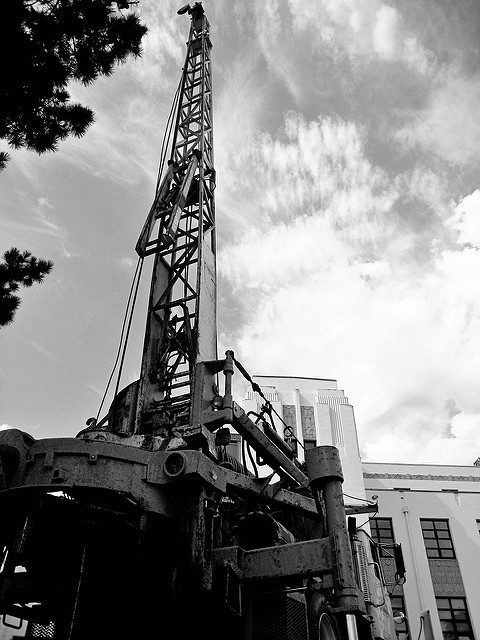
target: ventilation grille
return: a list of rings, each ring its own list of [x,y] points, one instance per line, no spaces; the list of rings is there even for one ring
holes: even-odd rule
[[[369,573],[368,571],[369,563],[366,550],[364,546],[361,542],[356,541],[355,544],[356,557],[358,569],[358,573],[360,582],[360,587],[363,593],[365,601],[372,602],[372,596],[369,578]]]
[[[26,640],[43,639],[53,639],[55,636],[55,621],[52,620],[49,624],[42,624],[35,622],[30,622],[25,638]]]
[[[267,596],[259,595],[255,597],[252,603],[252,638],[257,638],[263,640],[308,640],[308,632],[305,599],[303,595],[295,594],[272,594]]]
[[[262,392],[267,400],[271,402],[279,402],[279,395],[274,386],[262,386]],[[257,393],[250,389],[248,389],[245,396],[245,400],[255,400],[258,404],[262,404],[265,400]]]
[[[336,405],[349,405],[348,397],[339,395],[326,395],[317,393],[317,402],[321,404]]]

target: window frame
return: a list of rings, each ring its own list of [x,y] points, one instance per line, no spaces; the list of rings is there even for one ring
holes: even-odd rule
[[[370,519],[370,527],[372,538],[379,549],[379,554],[381,558],[393,558],[393,546],[395,543],[395,538],[393,526],[393,519],[386,517],[374,517]],[[386,542],[382,542],[382,536],[379,535],[379,531],[389,531],[391,535],[383,538]],[[388,527],[378,526],[379,521],[388,521]],[[388,546],[382,547],[383,544]]]
[[[426,554],[428,559],[447,559],[449,560],[456,559],[456,554],[448,519],[442,518],[420,518],[420,523]],[[432,527],[424,527],[424,523],[432,523]],[[425,535],[425,531],[433,535]],[[447,526],[437,526],[439,523]],[[447,531],[447,535],[441,535],[446,533]]]
[[[474,640],[474,633],[468,609],[466,598],[462,596],[444,596],[440,597],[436,597],[436,604],[442,630],[443,637],[448,639],[453,638],[456,640],[460,638],[469,638],[469,640]],[[468,625],[470,630],[458,630],[456,626],[460,624]],[[456,618],[455,613],[460,613],[465,611],[465,620]],[[454,606],[453,601],[461,601],[464,608],[459,608],[458,606]],[[451,631],[443,628],[448,624],[452,625],[453,629]],[[450,617],[445,617],[445,613],[450,613]],[[444,606],[439,606],[441,601]],[[443,613],[443,620],[441,615]]]
[[[408,621],[408,615],[406,607],[406,602],[405,598],[403,594],[399,594],[390,596],[392,607],[393,612],[397,611],[401,611],[405,614],[405,618],[401,624],[395,623],[394,624],[396,635],[399,640],[409,640],[411,636]],[[399,606],[394,606],[393,603],[394,600],[400,600]]]

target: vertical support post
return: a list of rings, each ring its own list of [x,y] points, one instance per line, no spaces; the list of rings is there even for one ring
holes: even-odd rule
[[[425,640],[435,640],[433,630],[430,613],[430,611],[428,610],[421,613],[420,618],[423,623],[423,627],[424,635]]]
[[[185,541],[189,548],[187,564],[186,569],[189,575],[189,591],[201,593],[210,591],[212,586],[212,557],[213,535],[213,516],[207,504],[208,497],[205,487],[193,488],[193,493],[187,501],[188,505],[184,533]]]
[[[337,605],[345,611],[353,611],[358,610],[358,596],[359,592],[356,580],[350,540],[348,532],[342,491],[343,475],[338,449],[332,446],[318,446],[305,452],[307,472],[313,490],[322,492],[325,514],[325,526],[327,534],[331,539],[335,555],[335,569],[333,575],[334,586],[337,593]]]

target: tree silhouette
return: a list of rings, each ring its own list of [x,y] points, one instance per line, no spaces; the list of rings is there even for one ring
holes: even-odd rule
[[[101,75],[110,76],[116,63],[123,62],[130,54],[136,57],[141,54],[141,40],[147,29],[133,12],[124,15],[121,11],[139,2],[102,0],[10,0],[2,3],[0,27],[0,58],[2,62],[2,78],[0,84],[0,139],[5,139],[12,148],[17,149],[24,147],[40,153],[56,150],[59,142],[70,135],[81,137],[95,118],[91,109],[78,103],[72,103],[67,88],[69,81],[76,80],[88,85]],[[29,253],[13,248],[4,254],[4,262],[0,263],[0,327],[11,323],[21,300],[15,293],[21,285],[28,287],[35,282],[41,282],[54,266],[52,262],[36,258]],[[11,156],[5,151],[0,151],[0,172],[4,169]]]
[[[126,0],[115,2],[108,0],[9,0],[2,4],[2,15],[0,31],[0,58],[2,62],[2,79],[0,85],[0,136],[14,149],[25,147],[40,153],[56,150],[59,141],[70,135],[81,137],[95,118],[92,110],[78,103],[72,103],[67,88],[68,82],[74,79],[88,85],[101,75],[110,75],[116,63],[122,62],[131,54],[136,57],[141,54],[140,42],[147,29],[134,13],[123,14],[120,9],[128,9],[131,3]],[[0,152],[0,171],[9,159],[7,152]]]
[[[35,282],[41,283],[44,276],[50,272],[53,266],[53,262],[34,257],[27,250],[22,253],[14,247],[3,254],[3,262],[0,262],[0,326],[4,326],[12,322],[16,311],[20,303],[20,298],[14,293],[18,291],[20,284],[28,288]]]

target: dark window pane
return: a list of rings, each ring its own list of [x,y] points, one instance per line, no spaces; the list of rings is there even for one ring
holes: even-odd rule
[[[438,540],[438,544],[439,548],[444,549],[451,549],[453,546],[451,541],[449,540]]]
[[[465,610],[466,608],[464,599],[458,598],[452,598],[451,600],[450,598],[451,606],[454,610],[455,609]]]
[[[438,531],[440,529],[443,530],[448,530],[448,522],[444,521],[434,521],[435,525],[435,527]]]
[[[463,622],[459,622],[456,624],[456,628],[457,632],[461,632],[463,633],[467,632],[467,633],[471,631],[470,624]]]
[[[438,609],[450,609],[450,604],[448,599],[446,598],[439,598],[437,599],[436,600]]]
[[[428,548],[437,548],[438,546],[437,540],[433,539],[425,539],[425,547]]]
[[[452,612],[449,610],[439,610],[439,616],[440,620],[451,620],[452,618]]]
[[[427,557],[430,558],[439,558],[440,556],[439,551],[436,549],[427,549]]]
[[[467,620],[467,612],[464,610],[456,610],[453,612],[453,616],[455,620],[460,620],[462,621]]]
[[[424,539],[435,538],[435,532],[432,530],[425,530],[424,529],[423,534]]]
[[[442,620],[441,625],[442,631],[453,631],[455,630],[453,622],[443,621]]]
[[[427,521],[423,520],[422,519],[421,524],[422,529],[432,529],[434,528],[433,523],[433,521]]]
[[[448,539],[450,538],[450,534],[449,531],[447,531],[439,530],[441,531],[437,531],[437,537],[441,539]]]
[[[442,549],[441,552],[441,557],[446,558],[455,558],[453,550],[446,549]]]

